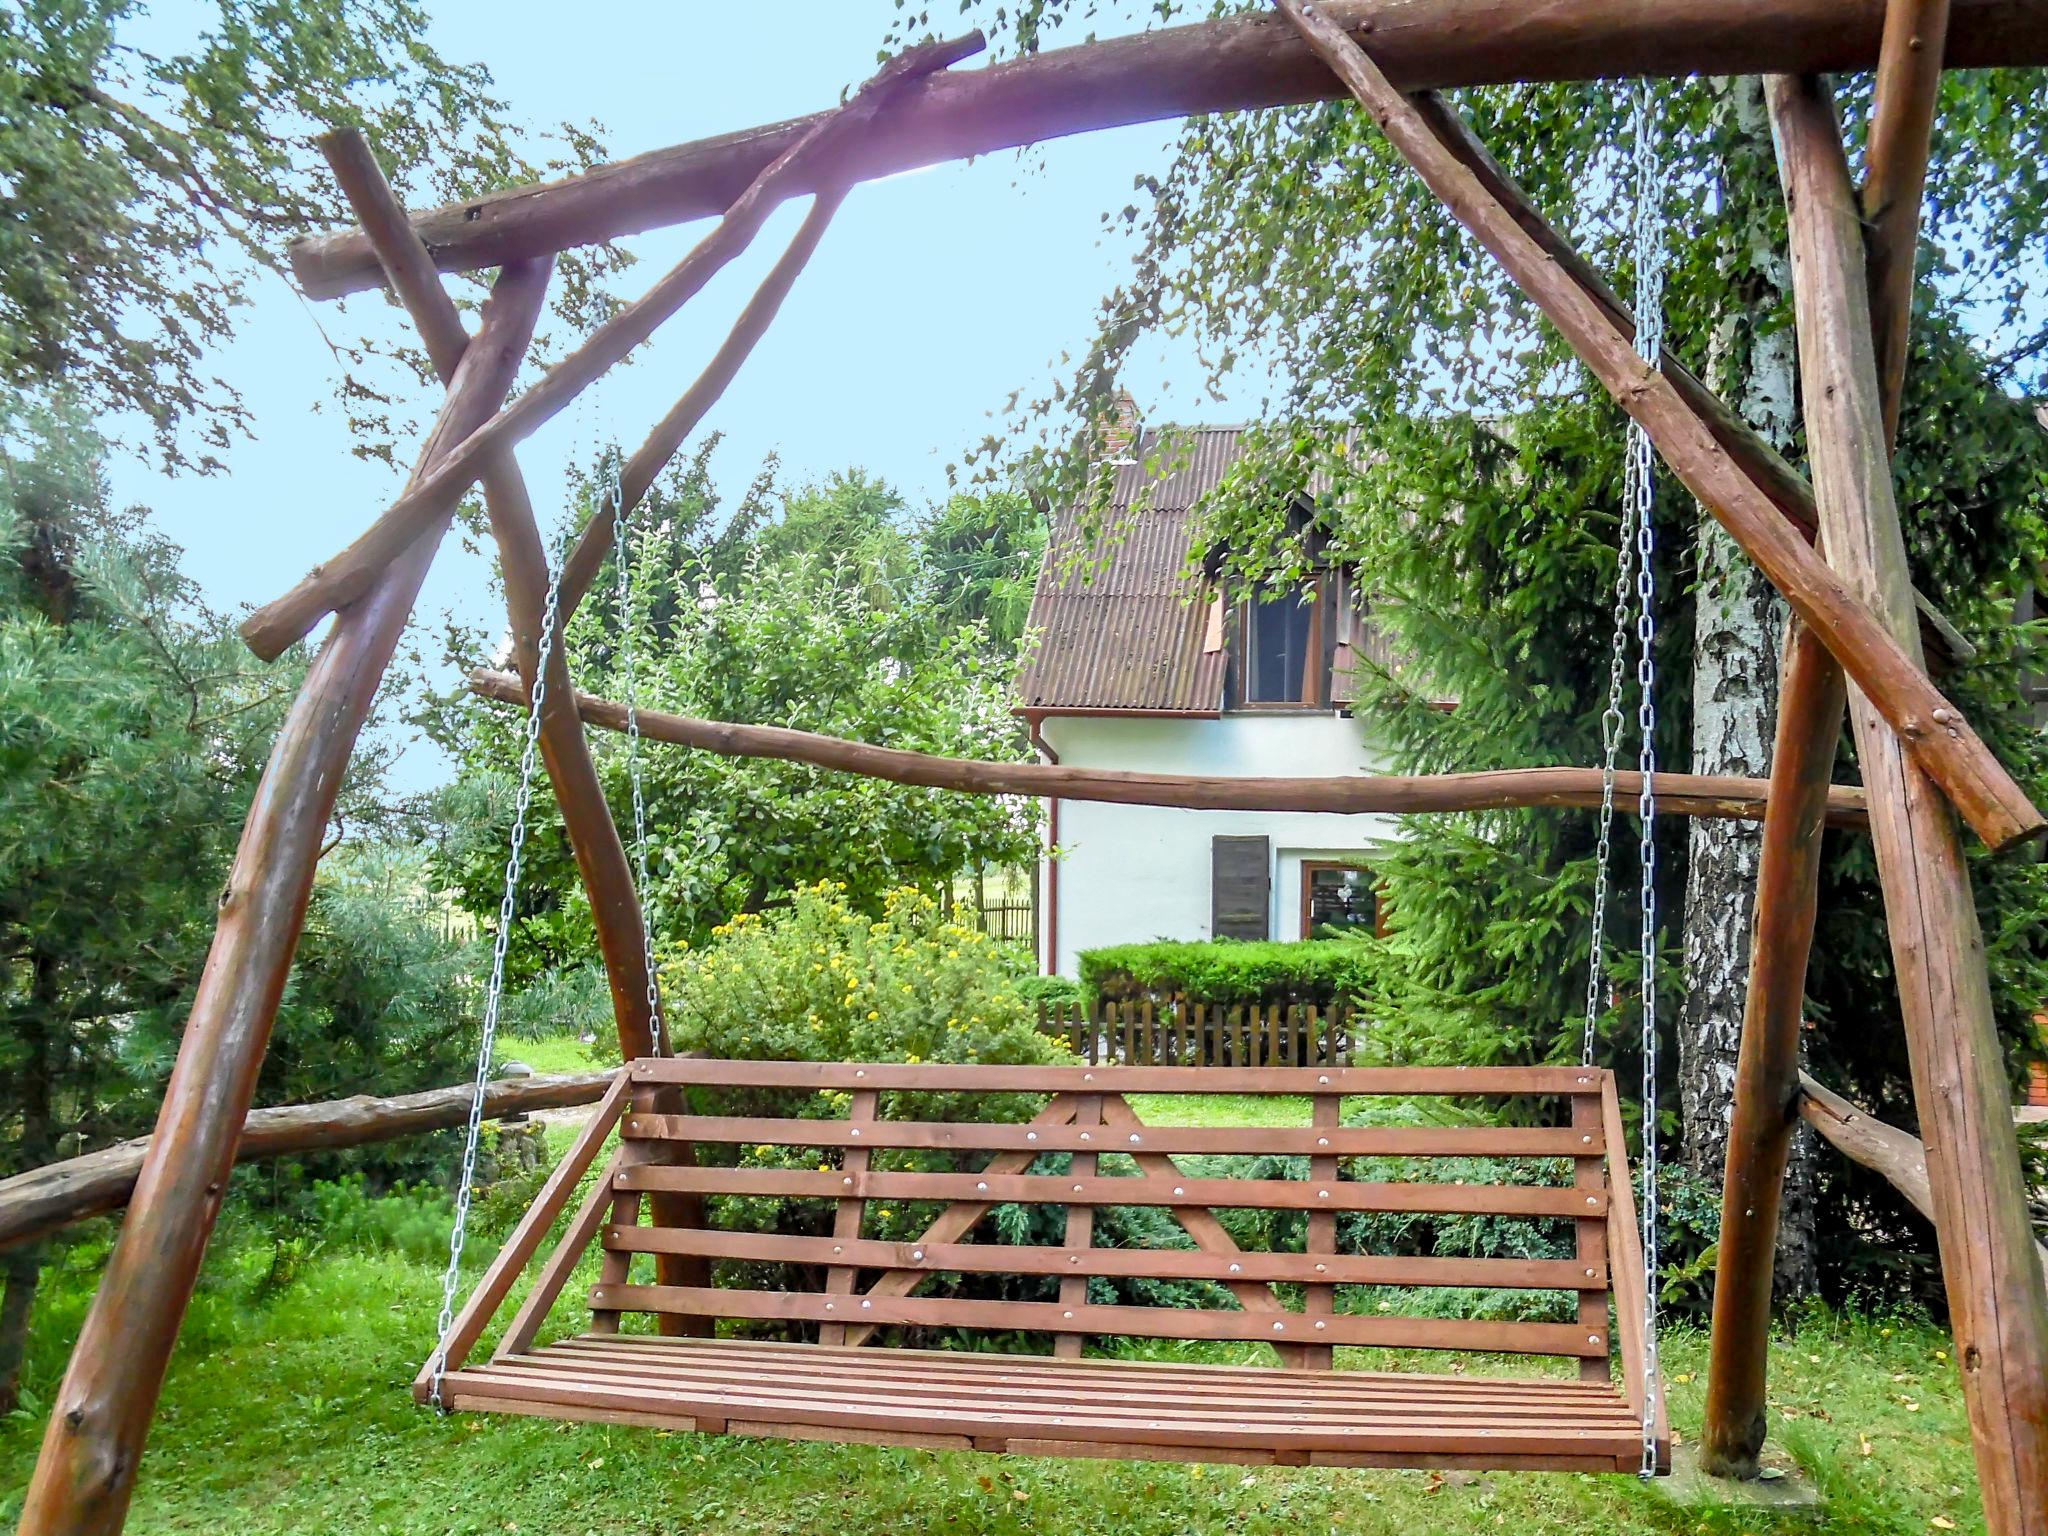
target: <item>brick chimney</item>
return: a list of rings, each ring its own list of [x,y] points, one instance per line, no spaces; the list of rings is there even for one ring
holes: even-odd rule
[[[1134,462],[1136,449],[1142,428],[1142,423],[1136,402],[1127,390],[1119,387],[1104,410],[1097,424],[1103,460],[1114,463]]]

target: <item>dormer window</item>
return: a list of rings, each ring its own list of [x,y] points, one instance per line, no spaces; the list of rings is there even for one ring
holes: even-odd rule
[[[1326,694],[1326,668],[1319,639],[1319,582],[1307,587],[1282,590],[1260,589],[1243,606],[1241,666],[1241,700],[1246,705],[1317,705]]]

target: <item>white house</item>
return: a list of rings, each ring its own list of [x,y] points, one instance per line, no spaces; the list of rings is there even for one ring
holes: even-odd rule
[[[1030,624],[1037,646],[1020,674],[1018,710],[1042,759],[1072,766],[1225,777],[1342,775],[1386,771],[1365,727],[1348,710],[1353,659],[1377,644],[1348,572],[1327,568],[1296,590],[1232,592],[1216,574],[1189,567],[1197,509],[1239,454],[1239,428],[1180,428],[1162,445],[1162,434],[1126,432],[1113,490],[1093,546],[1075,509],[1061,515],[1035,590]],[[1049,804],[1037,927],[1045,970],[1073,976],[1082,949],[1156,939],[1301,938],[1325,926],[1378,925],[1372,858],[1398,832],[1392,816],[1181,810],[1069,801]],[[1071,557],[1086,548],[1096,557],[1078,565]]]

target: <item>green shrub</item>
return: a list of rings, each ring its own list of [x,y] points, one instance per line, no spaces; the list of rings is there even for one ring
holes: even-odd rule
[[[1034,1015],[1017,988],[1028,961],[1013,948],[944,918],[933,898],[908,887],[885,895],[882,917],[871,919],[852,907],[842,883],[824,882],[796,889],[789,905],[761,914],[741,914],[713,930],[713,941],[702,950],[683,945],[662,968],[676,1049],[729,1058],[828,1061],[1052,1063],[1071,1059],[1034,1028]]]
[[[1213,941],[1128,944],[1083,951],[1079,962],[1081,986],[1089,1002],[1148,1002],[1162,1005],[1177,997],[1211,1005],[1286,1004],[1325,1005],[1354,1000],[1367,991],[1367,945],[1351,938],[1282,942]]]
[[[1041,1002],[1051,1005],[1079,1003],[1083,997],[1083,988],[1078,981],[1064,976],[1031,974],[1019,977],[1015,985],[1020,997],[1034,1007]]]

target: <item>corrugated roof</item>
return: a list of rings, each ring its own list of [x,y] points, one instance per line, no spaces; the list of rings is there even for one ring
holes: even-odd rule
[[[1018,677],[1019,706],[1026,710],[1120,710],[1212,714],[1224,707],[1226,654],[1222,648],[1204,652],[1212,585],[1188,563],[1198,506],[1218,486],[1241,454],[1243,427],[1147,428],[1116,468],[1114,484],[1099,516],[1085,520],[1080,504],[1059,513],[1034,594],[1028,627],[1039,643]],[[1311,498],[1328,490],[1328,479],[1319,472],[1305,489]],[[1083,523],[1100,524],[1091,538]]]

